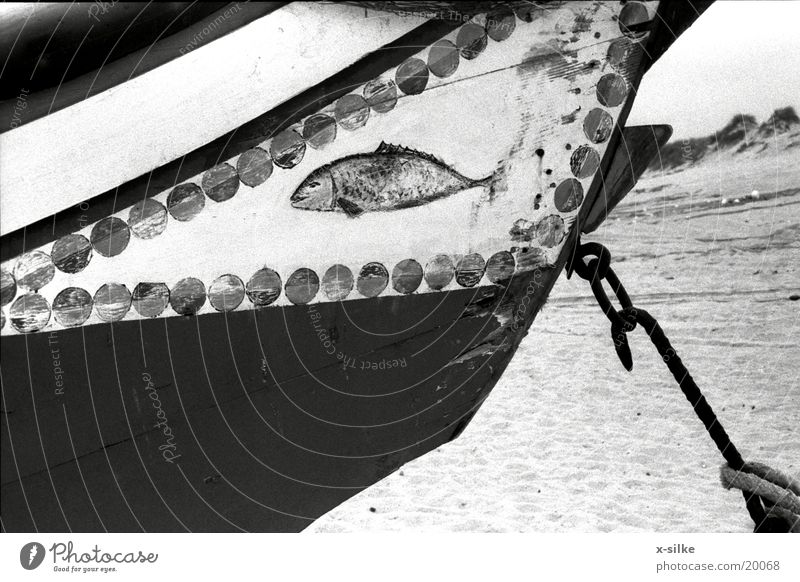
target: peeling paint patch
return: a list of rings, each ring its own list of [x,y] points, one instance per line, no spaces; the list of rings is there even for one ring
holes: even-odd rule
[[[465,306],[462,318],[471,317],[483,317],[491,314],[500,300],[500,296],[494,287],[490,287],[481,289],[478,296]]]
[[[564,76],[558,73],[572,66],[577,62],[577,51],[564,51],[564,45],[566,41],[552,39],[546,43],[533,45],[528,51],[524,57],[519,67],[520,72],[524,74],[534,74],[543,71],[547,71],[549,79]]]
[[[511,235],[512,241],[520,243],[530,243],[532,240],[535,227],[534,223],[525,219],[518,219],[514,224],[508,233]]]
[[[532,247],[530,248],[522,249],[517,252],[515,256],[517,264],[518,271],[531,271],[533,270],[551,266],[547,257],[547,256],[543,250],[537,247]]]
[[[594,21],[590,16],[584,13],[580,13],[576,15],[574,23],[572,28],[572,32],[577,33],[588,32],[590,29]]]
[[[448,363],[445,367],[466,363],[471,360],[484,356],[492,356],[503,347],[505,340],[499,344],[488,343],[482,344],[464,353]]]
[[[576,121],[577,115],[581,110],[580,106],[570,113],[566,115],[561,115],[561,125],[567,125]]]

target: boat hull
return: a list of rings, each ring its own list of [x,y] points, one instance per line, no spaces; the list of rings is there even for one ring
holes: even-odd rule
[[[182,81],[178,101],[199,107],[160,107],[173,129],[168,135],[143,113],[153,104],[141,102],[124,124],[96,120],[123,108],[126,87],[109,96],[116,108],[87,100],[78,106],[93,122],[84,132],[76,112],[15,129],[2,138],[17,160],[2,187],[18,229],[2,237],[2,284],[2,527],[7,531],[296,531],[402,465],[461,434],[499,379],[587,227],[596,227],[625,188],[611,179],[635,91],[662,28],[673,21],[658,3],[558,3],[475,15],[369,14],[351,6],[290,4],[257,23],[284,32],[284,25],[317,30],[295,45],[272,38],[276,47],[299,57],[265,59],[275,76],[226,75],[224,84],[207,78],[211,92]],[[108,172],[60,170],[74,160],[79,134],[93,143],[103,141],[110,158],[91,161]],[[53,164],[36,158],[36,171],[27,172],[37,135],[70,135]],[[183,58],[138,78],[164,94],[156,80],[173,64],[197,75],[197,60]],[[244,29],[204,49],[232,40],[261,57],[244,39],[261,29]],[[219,92],[245,80],[249,86],[231,102]],[[110,147],[115,137],[125,136],[131,163],[118,164],[124,148]],[[271,87],[267,101],[253,99],[259,79]],[[343,171],[353,159],[369,161],[368,171]],[[54,202],[39,209],[38,198]]]
[[[464,429],[499,378],[560,270],[537,270],[501,284],[453,291],[185,317],[122,322],[4,339],[1,350],[4,397],[2,513],[5,531],[299,531],[329,510],[411,460],[456,437]]]

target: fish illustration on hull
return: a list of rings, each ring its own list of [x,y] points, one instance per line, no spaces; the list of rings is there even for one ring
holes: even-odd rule
[[[369,211],[387,211],[423,205],[467,189],[490,186],[494,175],[477,180],[467,178],[431,155],[404,147],[382,143],[375,152],[348,156],[316,169],[305,179],[291,196],[292,207],[301,209],[321,211],[342,211],[352,218]]]

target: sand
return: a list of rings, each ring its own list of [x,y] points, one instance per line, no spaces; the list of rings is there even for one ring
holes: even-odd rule
[[[720,455],[642,330],[632,333],[633,373],[627,373],[616,359],[605,316],[599,310],[585,281],[562,277],[498,385],[460,438],[410,463],[317,521],[307,532],[415,531],[422,532],[747,532],[753,529],[739,492],[722,489],[719,480]],[[800,478],[800,302],[789,298],[800,293],[800,171],[796,147],[754,155],[719,155],[678,172],[649,172],[599,231],[584,239],[602,241],[612,252],[615,267],[635,303],[656,316],[745,459],[762,461]]]

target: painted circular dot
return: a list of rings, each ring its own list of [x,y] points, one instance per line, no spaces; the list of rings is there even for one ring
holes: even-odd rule
[[[623,77],[614,73],[610,73],[602,76],[598,82],[596,90],[598,101],[603,105],[609,107],[616,107],[623,103],[627,94],[627,83]]]
[[[648,23],[651,21],[646,7],[641,2],[628,2],[623,8],[619,16],[619,25],[621,32],[630,38],[635,39],[639,39],[647,34]]]
[[[583,188],[581,183],[575,178],[568,178],[560,183],[555,190],[554,199],[554,203],[558,211],[566,213],[571,212],[578,208],[583,200]]]
[[[489,37],[498,42],[505,40],[511,36],[515,29],[516,25],[516,18],[514,12],[509,9],[502,9],[487,15],[486,26],[486,30]]]
[[[474,23],[468,23],[461,28],[456,39],[456,44],[462,57],[468,60],[475,59],[480,53],[484,51],[488,43],[486,32],[485,28]]]
[[[554,247],[562,241],[565,235],[565,227],[563,219],[559,216],[555,215],[551,215],[542,219],[536,226],[536,238],[539,244],[549,248]]]
[[[611,135],[613,128],[613,119],[609,113],[599,108],[593,108],[587,115],[584,121],[583,128],[586,135],[589,140],[594,143],[601,143],[607,140]]]
[[[18,260],[14,268],[14,277],[18,286],[31,291],[37,291],[43,287],[52,280],[55,273],[55,268],[49,255],[40,251],[32,251],[21,256]]]
[[[458,284],[464,287],[473,287],[479,283],[483,276],[486,266],[484,259],[480,254],[474,253],[463,256],[458,262],[456,269],[456,280]]]
[[[161,203],[154,199],[148,198],[137,203],[131,208],[128,218],[128,224],[133,234],[141,239],[150,239],[155,237],[162,233],[166,227],[167,223],[167,210]]]
[[[496,253],[487,261],[486,268],[486,275],[492,283],[498,283],[509,280],[513,276],[515,268],[515,261],[513,255],[507,251],[501,251]]]
[[[637,44],[632,42],[626,38],[619,38],[611,42],[607,51],[606,58],[610,66],[616,70],[620,71],[624,71],[628,63],[631,62],[631,57]]]
[[[38,331],[44,328],[49,321],[51,314],[50,304],[40,295],[36,293],[30,293],[18,297],[11,307],[9,313],[11,324],[16,330],[22,333],[29,333]]]
[[[265,267],[257,271],[249,280],[246,287],[246,293],[251,302],[258,307],[266,306],[274,302],[280,295],[282,287],[282,282],[279,275],[271,269]]]
[[[448,255],[440,254],[432,258],[426,265],[424,274],[425,280],[429,287],[434,290],[440,290],[447,286],[453,280],[455,273],[455,268],[452,261]]]
[[[312,300],[316,295],[319,289],[319,279],[317,275],[313,270],[306,268],[300,268],[290,275],[286,283],[284,291],[287,298],[291,303],[298,305],[306,304]]]
[[[570,169],[574,176],[580,179],[588,178],[593,175],[598,170],[600,163],[600,158],[599,154],[595,149],[585,145],[580,145],[572,154],[570,160]]]
[[[387,269],[380,263],[374,261],[363,266],[360,272],[357,282],[357,290],[365,297],[375,297],[381,294],[387,286],[389,281],[389,275]]]
[[[15,279],[11,272],[5,269],[0,269],[0,305],[4,306],[11,302],[16,295],[17,289]]]
[[[445,78],[450,76],[455,73],[459,65],[460,59],[458,48],[449,40],[440,40],[432,45],[427,60],[427,66],[431,73],[440,78]]]
[[[336,103],[334,113],[336,120],[343,129],[351,131],[359,128],[365,125],[369,117],[370,108],[364,98],[359,95],[349,94],[340,98]]]
[[[353,289],[354,283],[353,275],[350,269],[344,265],[336,264],[327,269],[322,280],[322,288],[327,298],[332,301],[339,301],[345,299]]]
[[[245,294],[245,286],[241,279],[237,276],[229,274],[225,274],[214,280],[210,286],[208,292],[208,296],[212,307],[218,311],[231,311],[237,308],[243,301]]]
[[[123,252],[128,245],[130,238],[130,231],[128,226],[124,221],[114,216],[103,219],[94,225],[90,235],[90,240],[94,250],[104,257],[113,257]]]
[[[89,264],[92,254],[92,248],[89,240],[79,234],[70,234],[62,237],[55,242],[52,248],[51,255],[52,260],[56,268],[65,273],[74,274],[80,272]]]
[[[399,262],[394,268],[392,272],[392,285],[394,289],[400,293],[409,294],[417,290],[423,278],[423,270],[421,265],[414,259],[406,259]]]
[[[420,59],[413,57],[403,62],[398,68],[396,72],[396,81],[397,85],[402,92],[407,95],[414,95],[422,93],[427,85],[429,77],[429,72],[426,63]]]
[[[315,149],[319,149],[323,148],[334,141],[337,133],[337,128],[335,119],[327,115],[321,114],[316,114],[311,116],[305,121],[302,132],[302,137],[309,145]]]
[[[240,181],[247,186],[252,187],[256,187],[264,183],[271,175],[273,171],[273,164],[269,155],[264,149],[256,147],[246,151],[237,159],[237,171]]]
[[[166,284],[162,283],[140,282],[135,288],[132,295],[132,303],[135,310],[143,317],[155,317],[161,314],[169,303],[170,297],[170,291]]]
[[[302,161],[306,150],[306,145],[301,136],[293,130],[285,130],[274,137],[271,142],[269,151],[274,164],[279,167],[286,169],[293,168]]]
[[[113,322],[121,320],[129,311],[131,303],[131,295],[125,284],[109,283],[100,287],[95,294],[93,299],[94,303],[95,311],[100,319],[106,322]]]
[[[204,283],[195,277],[187,277],[179,281],[175,284],[170,292],[169,302],[173,310],[180,315],[194,315],[202,308],[206,300],[206,291]]]
[[[222,163],[211,168],[202,175],[201,186],[206,195],[212,200],[216,202],[223,202],[232,198],[238,190],[239,186],[239,178],[235,169],[230,164]]]
[[[93,307],[93,303],[91,295],[85,289],[74,287],[70,287],[61,291],[56,297],[53,302],[53,314],[56,321],[61,325],[65,327],[74,327],[82,324],[90,317]]]
[[[377,78],[367,83],[364,88],[363,93],[364,98],[372,109],[379,113],[386,113],[394,108],[397,102],[397,86],[394,80],[385,78]]]
[[[174,188],[168,197],[167,202],[168,209],[172,217],[176,220],[182,222],[190,221],[203,210],[205,203],[205,197],[201,188],[197,184],[191,183],[185,183]]]

